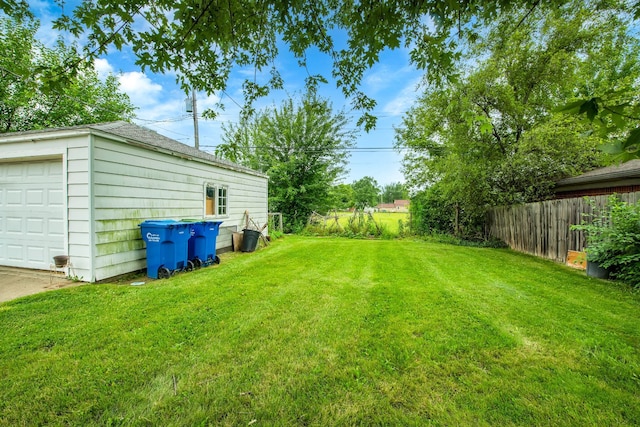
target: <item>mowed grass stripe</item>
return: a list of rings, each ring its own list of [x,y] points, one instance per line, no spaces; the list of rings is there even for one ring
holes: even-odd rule
[[[509,251],[459,247],[408,240],[390,241],[290,237],[254,254],[227,255],[221,265],[138,287],[95,285],[43,294],[0,305],[0,320],[5,332],[0,339],[0,413],[0,424],[167,425],[245,425],[253,421],[259,425],[422,425],[429,424],[524,425],[539,424],[572,425],[632,424],[639,418],[638,296],[608,283],[586,279],[579,272]]]

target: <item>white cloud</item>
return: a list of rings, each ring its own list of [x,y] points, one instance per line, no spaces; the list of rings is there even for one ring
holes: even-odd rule
[[[173,99],[157,100],[153,103],[148,103],[142,107],[140,104],[134,104],[140,107],[136,115],[142,119],[149,120],[176,120],[186,115],[184,100],[176,98]]]
[[[402,83],[415,74],[416,70],[408,62],[408,60],[402,52],[390,52],[385,55],[391,56],[393,60],[388,63],[381,62],[377,64],[370,70],[366,73],[363,82],[366,86],[367,92],[374,93],[388,89],[397,87],[399,82]],[[399,67],[397,67],[402,64],[406,64]]]
[[[386,103],[383,108],[384,112],[393,116],[400,116],[408,110],[413,105],[420,94],[419,89],[422,78],[420,77],[412,80],[400,91],[398,95]]]
[[[157,103],[158,98],[163,89],[161,85],[153,82],[150,78],[141,72],[135,71],[120,74],[118,78],[121,90],[125,92],[129,97],[134,105],[141,107],[148,106]]]
[[[101,58],[97,58],[94,62],[94,68],[98,74],[98,77],[103,80],[110,74],[114,74],[114,69],[108,61],[108,60]]]
[[[402,70],[391,70],[388,66],[381,64],[375,66],[375,68],[367,73],[364,79],[364,84],[366,85],[369,92],[376,92],[387,87],[392,84],[398,74],[402,73]]]
[[[221,98],[216,95],[210,95],[205,97],[204,93],[197,93],[196,98],[197,96],[197,100],[198,110],[201,112],[208,108],[214,108],[216,104],[220,102]]]

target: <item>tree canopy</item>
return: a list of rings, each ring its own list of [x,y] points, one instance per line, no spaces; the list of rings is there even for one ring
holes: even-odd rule
[[[528,202],[546,198],[555,180],[603,165],[604,157],[598,150],[604,139],[591,132],[592,127],[575,116],[556,114],[557,106],[572,102],[583,91],[612,91],[620,81],[616,76],[624,76],[624,83],[637,86],[640,75],[637,40],[629,36],[626,17],[615,13],[616,3],[576,1],[547,14],[539,13],[513,31],[510,18],[501,17],[489,28],[483,41],[469,49],[468,72],[458,80],[439,87],[430,87],[415,107],[409,111],[397,133],[397,146],[405,149],[404,169],[407,180],[416,190],[438,186],[422,199],[433,201],[437,196],[443,199],[440,205],[449,213],[458,212],[469,227],[480,222],[487,206]]]
[[[49,71],[69,61],[75,61],[80,58],[74,48],[57,41],[53,48],[47,48],[36,40],[35,34],[38,28],[37,21],[20,21],[0,16],[0,107],[0,133],[5,132],[19,131],[130,119],[134,110],[127,95],[119,91],[119,83],[113,75],[109,76],[103,81],[99,79],[97,74],[92,68],[83,66],[64,86],[51,91],[46,90],[44,81],[50,76]]]
[[[355,204],[357,208],[362,209],[369,207],[373,207],[377,205],[380,191],[377,181],[372,177],[366,176],[352,183]]]
[[[368,129],[375,124],[375,117],[371,114],[377,102],[359,89],[364,73],[377,62],[384,49],[408,48],[413,65],[426,71],[426,80],[431,83],[454,79],[458,74],[458,61],[467,45],[482,38],[484,27],[489,26],[498,19],[508,17],[509,25],[507,32],[514,31],[537,10],[550,11],[567,4],[568,0],[510,0],[492,1],[476,0],[388,1],[244,0],[217,1],[171,0],[114,2],[109,0],[84,0],[73,9],[64,8],[64,2],[60,0],[62,16],[56,21],[56,27],[86,40],[83,59],[89,61],[115,47],[130,46],[137,56],[138,65],[156,72],[176,72],[178,80],[186,90],[192,88],[212,93],[226,89],[230,74],[234,67],[251,67],[258,71],[267,71],[268,78],[246,78],[243,87],[248,112],[254,99],[283,86],[283,80],[275,64],[279,49],[283,46],[293,53],[303,69],[307,68],[307,54],[312,51],[325,54],[332,65],[332,77],[354,108],[364,113],[359,121]],[[10,15],[29,14],[29,3],[21,0],[0,0],[0,10]],[[307,69],[307,85],[313,89],[328,77]],[[62,77],[72,74],[79,61],[73,60],[60,65],[57,76]],[[640,10],[638,3],[630,7],[621,2],[620,13]]]
[[[396,200],[403,200],[409,198],[409,193],[406,187],[403,183],[397,182],[399,183],[392,183],[382,186],[381,195],[382,203],[392,203]]]
[[[330,102],[313,94],[306,94],[301,100],[290,98],[279,107],[268,108],[258,112],[252,117],[238,124],[229,124],[224,127],[223,143],[218,146],[216,154],[227,159],[266,173],[269,177],[269,209],[274,212],[280,212],[284,214],[287,231],[297,230],[303,227],[312,211],[324,211],[334,207],[331,189],[336,182],[346,171],[346,163],[349,153],[348,149],[353,146],[356,134],[355,130],[348,128],[349,120],[344,112],[334,112]]]
[[[351,184],[341,183],[333,186],[330,192],[332,203],[331,201],[330,207],[331,209],[342,210],[347,210],[355,206],[355,199],[354,192],[353,188]]]

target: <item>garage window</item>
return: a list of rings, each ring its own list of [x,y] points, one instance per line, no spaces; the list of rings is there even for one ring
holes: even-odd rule
[[[205,216],[227,216],[228,212],[228,188],[225,186],[211,184],[207,184],[205,192]]]
[[[217,209],[217,215],[220,216],[227,215],[227,188],[225,187],[219,187],[218,190],[218,197],[217,202],[218,200]]]

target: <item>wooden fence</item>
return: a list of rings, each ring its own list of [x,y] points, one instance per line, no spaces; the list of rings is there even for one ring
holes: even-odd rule
[[[512,249],[564,263],[566,259],[568,250],[584,251],[585,245],[584,233],[570,230],[571,225],[580,224],[583,219],[583,213],[592,213],[592,206],[587,199],[594,200],[597,207],[601,208],[606,206],[609,195],[553,200],[527,204],[493,208],[487,215],[486,231],[489,236],[497,238],[508,244]],[[618,194],[621,200],[633,204],[640,200],[640,192]]]

